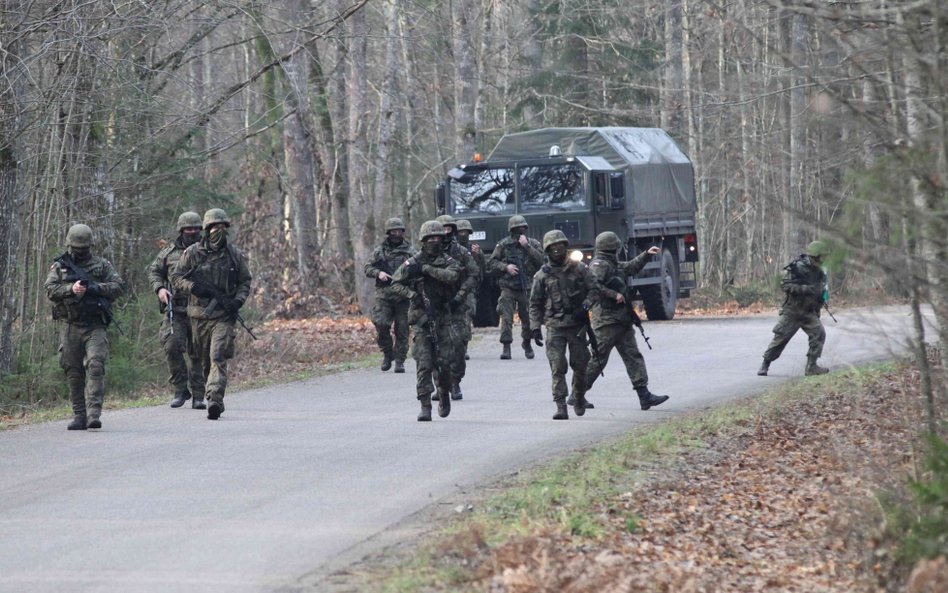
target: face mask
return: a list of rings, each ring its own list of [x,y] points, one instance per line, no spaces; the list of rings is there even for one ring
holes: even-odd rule
[[[466,246],[469,244],[470,232],[466,231],[458,233],[457,239],[460,244]]]
[[[88,260],[91,256],[91,249],[87,247],[69,247],[69,249],[71,256],[74,261],[81,262]]]
[[[227,235],[227,229],[224,227],[216,227],[211,230],[209,234],[209,240],[212,246],[218,249],[222,247],[225,244]]]
[[[565,261],[566,257],[566,246],[562,244],[557,244],[550,246],[548,250],[549,258],[554,264],[560,265]]]
[[[438,242],[434,242],[426,241],[423,246],[423,251],[426,255],[431,257],[435,257],[439,256],[442,252],[442,243]]]
[[[390,245],[396,246],[402,244],[403,240],[403,236],[393,234],[389,234],[387,239]]]
[[[195,243],[201,239],[201,235],[200,231],[189,232],[185,230],[181,232],[181,237],[183,245],[188,246]]]
[[[522,228],[515,228],[511,230],[511,234],[512,238],[517,239],[521,236],[524,232]]]

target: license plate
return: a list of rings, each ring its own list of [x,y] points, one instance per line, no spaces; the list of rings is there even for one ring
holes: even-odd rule
[[[486,231],[473,231],[470,236],[470,240],[479,241],[486,240]]]

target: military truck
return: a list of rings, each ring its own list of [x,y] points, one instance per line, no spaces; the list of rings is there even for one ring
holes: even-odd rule
[[[627,260],[653,245],[664,248],[638,276],[626,279],[642,301],[649,320],[673,319],[678,298],[688,297],[696,284],[696,265],[699,257],[696,229],[696,200],[692,163],[665,131],[654,128],[601,127],[597,128],[549,128],[504,135],[488,157],[452,168],[434,193],[437,211],[470,221],[475,231],[472,237],[489,256],[497,242],[507,235],[507,218],[521,213],[529,223],[528,235],[542,241],[543,234],[552,229],[562,230],[570,241],[570,258],[588,260],[593,256],[595,236],[604,231],[614,231],[624,243],[618,259]],[[500,294],[495,280],[488,274],[479,292],[475,325],[492,326],[497,324],[496,304]]]

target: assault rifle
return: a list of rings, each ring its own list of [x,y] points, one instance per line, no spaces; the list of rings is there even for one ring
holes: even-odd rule
[[[585,321],[579,335],[583,332],[586,332],[588,336],[590,346],[600,368],[600,376],[604,376],[604,365],[601,359],[598,347],[598,340],[592,327],[590,317],[587,310],[585,317]]]
[[[174,304],[174,294],[173,290],[168,289],[169,294],[169,298],[168,303],[166,306],[167,314],[169,320],[170,332],[173,336],[174,332],[174,316],[173,312]]]
[[[835,324],[838,322],[828,305],[829,291],[828,284],[824,284],[824,288],[822,296],[822,307],[826,309],[827,312],[833,320]]]
[[[421,299],[425,313],[426,321],[425,326],[429,335],[429,342],[431,346],[433,361],[437,368],[438,354],[438,328],[434,309],[434,305],[426,293],[424,287],[424,279],[421,279],[418,293]],[[447,397],[445,394],[441,397]]]
[[[218,291],[204,310],[204,316],[211,317],[219,305],[221,300],[225,298],[224,294]],[[232,316],[241,326],[244,329],[248,332],[252,339],[257,340],[258,338],[239,313],[239,311],[235,311]]]
[[[518,244],[516,244],[515,253],[512,257],[514,259],[514,263],[518,268],[518,272],[517,276],[519,280],[521,290],[528,294],[529,288],[527,284],[526,274],[525,259],[523,255],[523,248]]]
[[[394,273],[389,266],[387,261],[383,259],[379,259],[377,262],[373,262],[373,266],[379,270],[386,273],[391,277],[395,274]],[[376,288],[386,287],[390,285],[392,281],[391,279],[384,281],[380,280],[376,274],[375,283]]]
[[[66,277],[67,281],[77,280],[80,285],[85,287],[98,284],[80,267],[76,265],[69,253],[65,253],[55,260],[70,271],[71,275]],[[87,303],[86,298],[94,299],[95,310],[101,314],[107,326],[113,322],[116,328],[122,336],[126,336],[113,313],[111,300],[102,296],[94,296],[96,297],[83,297],[82,301]]]
[[[625,300],[625,304],[628,308],[631,315],[633,325],[639,330],[649,350],[653,349],[650,344],[649,337],[645,334],[642,322],[630,299],[624,282],[618,276],[613,276],[604,286],[622,294]]]

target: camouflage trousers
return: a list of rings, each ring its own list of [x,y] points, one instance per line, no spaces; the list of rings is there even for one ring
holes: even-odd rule
[[[452,366],[456,358],[457,347],[454,329],[446,315],[437,325],[438,329],[437,340],[437,352],[434,351],[429,335],[429,331],[425,325],[420,323],[415,326],[412,348],[412,356],[416,363],[416,393],[419,400],[431,395],[436,387],[440,397],[448,397],[454,380],[452,372]]]
[[[625,366],[627,374],[634,388],[646,387],[648,383],[648,377],[644,359],[637,345],[634,325],[621,323],[616,323],[601,327],[594,332],[598,343],[598,357],[594,352],[587,369],[587,387],[590,389],[608,362],[610,353],[614,347],[619,354]]]
[[[472,320],[471,314],[467,307],[451,314],[451,318],[453,327],[453,335],[455,343],[455,351],[451,367],[454,384],[460,384],[466,373],[466,364],[465,355],[467,351],[468,344],[472,338],[471,320]]]
[[[586,391],[586,380],[587,368],[590,358],[585,332],[579,334],[580,326],[547,328],[545,349],[552,373],[552,390],[554,402],[564,403],[569,394],[566,379],[567,368],[573,369],[572,390],[574,396],[584,395]]]
[[[166,314],[163,320],[159,333],[159,338],[165,352],[170,373],[169,382],[177,392],[188,390],[196,400],[204,399],[204,375],[200,358],[193,346],[193,338],[192,327],[189,317],[184,313],[175,313],[172,332],[172,324]]]
[[[532,334],[529,321],[529,291],[515,290],[503,287],[498,301],[497,312],[500,318],[500,343],[513,343],[513,326],[514,312],[518,313],[521,321],[521,336],[523,341],[529,341]]]
[[[820,319],[819,313],[812,314],[800,313],[781,313],[779,320],[773,329],[774,337],[763,355],[764,361],[771,362],[779,358],[786,346],[800,328],[807,334],[809,341],[807,357],[817,359],[821,356],[826,336],[825,329]]]
[[[393,302],[377,298],[372,311],[372,319],[377,331],[377,343],[385,358],[404,362],[409,348],[409,329],[408,316],[410,301],[404,300]],[[394,328],[394,343],[391,335]]]
[[[83,325],[66,323],[61,330],[60,341],[60,366],[65,372],[69,388],[71,404],[75,415],[88,415],[92,418],[99,419],[104,400],[105,384],[105,367],[109,352],[109,343],[104,325]]]
[[[235,356],[235,346],[236,338],[235,321],[227,318],[209,319],[197,319],[191,318],[191,323],[194,349],[203,369],[206,399],[210,402],[223,403],[228,377],[228,361]]]

